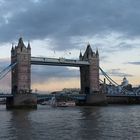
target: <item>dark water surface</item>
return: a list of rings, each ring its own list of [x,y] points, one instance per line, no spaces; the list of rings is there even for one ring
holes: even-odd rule
[[[80,107],[58,108],[54,108],[47,106],[38,106],[38,109],[30,111],[28,110],[19,110],[7,111],[4,106],[0,105],[0,140],[140,140],[140,105],[124,106],[117,106],[95,107]]]

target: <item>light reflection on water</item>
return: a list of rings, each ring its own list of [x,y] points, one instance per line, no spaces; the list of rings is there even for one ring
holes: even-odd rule
[[[54,108],[47,106],[39,106],[37,110],[17,110],[7,111],[4,106],[0,105],[0,140],[95,140],[103,140],[114,139],[119,140],[129,139],[140,140],[140,105],[126,106],[117,106],[95,107],[81,107],[59,108]]]

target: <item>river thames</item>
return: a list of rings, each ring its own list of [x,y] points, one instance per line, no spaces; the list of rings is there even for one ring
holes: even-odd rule
[[[4,105],[0,105],[0,140],[127,140],[140,140],[140,105],[114,105],[102,107],[75,107],[55,108],[48,106],[38,106],[38,110],[17,110],[7,111]]]

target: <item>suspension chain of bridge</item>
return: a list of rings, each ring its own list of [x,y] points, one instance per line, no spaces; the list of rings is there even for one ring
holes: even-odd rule
[[[13,68],[15,67],[17,63],[14,63],[9,65],[1,71],[0,72],[0,80],[4,78],[12,69]]]

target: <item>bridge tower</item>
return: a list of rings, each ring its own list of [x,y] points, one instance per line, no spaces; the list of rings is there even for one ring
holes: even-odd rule
[[[87,61],[89,62],[89,66],[81,66],[80,68],[80,72],[81,88],[81,94],[86,94],[87,96],[87,98],[86,103],[89,104],[99,104],[104,102],[105,100],[105,95],[101,94],[99,88],[100,90],[99,83],[99,54],[97,49],[96,52],[93,52],[91,47],[88,43],[85,53],[82,55],[81,51],[80,54],[79,59],[82,61]]]
[[[89,66],[81,66],[80,69],[81,86],[81,92],[84,93],[89,94],[95,92],[99,92],[99,54],[97,49],[96,53],[92,51],[90,44],[88,44],[85,52],[83,56],[82,56],[81,52],[79,58],[79,59],[83,61],[87,61],[89,62]]]
[[[7,108],[15,108],[20,107],[18,108],[23,108],[28,107],[26,108],[35,107],[36,109],[37,104],[37,100],[35,96],[36,95],[31,94],[31,63],[30,65],[31,57],[31,48],[29,42],[27,48],[24,44],[22,38],[19,38],[19,40],[18,45],[14,47],[12,45],[11,54],[11,64],[16,63],[15,67],[12,69],[11,74],[11,93],[13,94],[13,98],[8,98],[7,101]]]
[[[11,72],[12,78],[11,76],[12,80],[11,82],[12,86],[12,94],[29,93],[30,91],[30,84],[31,80],[30,76],[31,72],[31,67],[30,63],[31,55],[31,50],[30,45],[29,43],[27,49],[23,42],[22,38],[20,38],[18,44],[19,45],[14,48],[12,45],[11,56],[11,63],[14,64],[12,63],[17,63],[15,67],[14,67]]]

